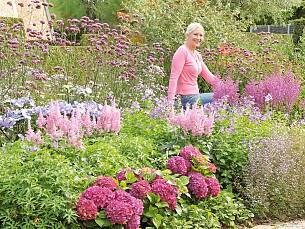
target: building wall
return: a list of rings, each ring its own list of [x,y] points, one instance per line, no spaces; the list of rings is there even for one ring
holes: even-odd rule
[[[25,31],[34,30],[40,34],[39,40],[47,40],[52,39],[51,29],[48,22],[50,21],[48,7],[42,5],[43,2],[47,2],[47,0],[38,0],[40,1],[39,5],[30,0],[0,0],[0,16],[5,17],[18,17],[22,19],[24,25]],[[33,37],[27,32],[27,40],[37,40],[37,38]],[[9,1],[13,4],[10,7],[7,3]]]
[[[18,17],[17,9],[15,0],[11,1],[10,1],[12,5],[11,6],[6,3],[9,1],[5,0],[0,0],[0,17],[14,17],[14,18]]]

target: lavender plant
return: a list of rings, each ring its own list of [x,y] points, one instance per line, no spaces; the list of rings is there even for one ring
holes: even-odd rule
[[[248,164],[244,176],[244,181],[246,185],[245,189],[241,190],[250,205],[256,212],[258,217],[263,218],[279,218],[286,221],[288,218],[301,217],[305,215],[304,207],[305,201],[304,197],[305,183],[304,184],[305,177],[304,173],[305,159],[305,132],[304,128],[293,127],[295,128],[280,128],[275,130],[273,135],[265,139],[258,141],[250,141],[249,148]]]

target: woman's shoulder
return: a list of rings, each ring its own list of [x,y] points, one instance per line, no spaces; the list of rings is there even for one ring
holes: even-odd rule
[[[175,53],[175,55],[187,55],[187,49],[185,45],[184,44],[179,47],[177,49]]]

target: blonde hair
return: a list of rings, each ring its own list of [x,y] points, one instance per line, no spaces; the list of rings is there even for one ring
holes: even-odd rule
[[[186,37],[190,34],[197,29],[201,29],[204,33],[204,29],[203,26],[199,23],[191,23],[187,28],[185,34]]]

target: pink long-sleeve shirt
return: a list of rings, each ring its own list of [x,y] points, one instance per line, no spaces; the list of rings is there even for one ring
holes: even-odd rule
[[[196,51],[194,55],[184,44],[179,47],[175,53],[172,60],[171,71],[168,89],[168,101],[172,102],[176,94],[183,95],[190,95],[199,94],[199,90],[197,81],[198,75],[201,75],[209,84],[213,85],[219,81],[217,77],[212,74],[204,63],[201,55]]]

